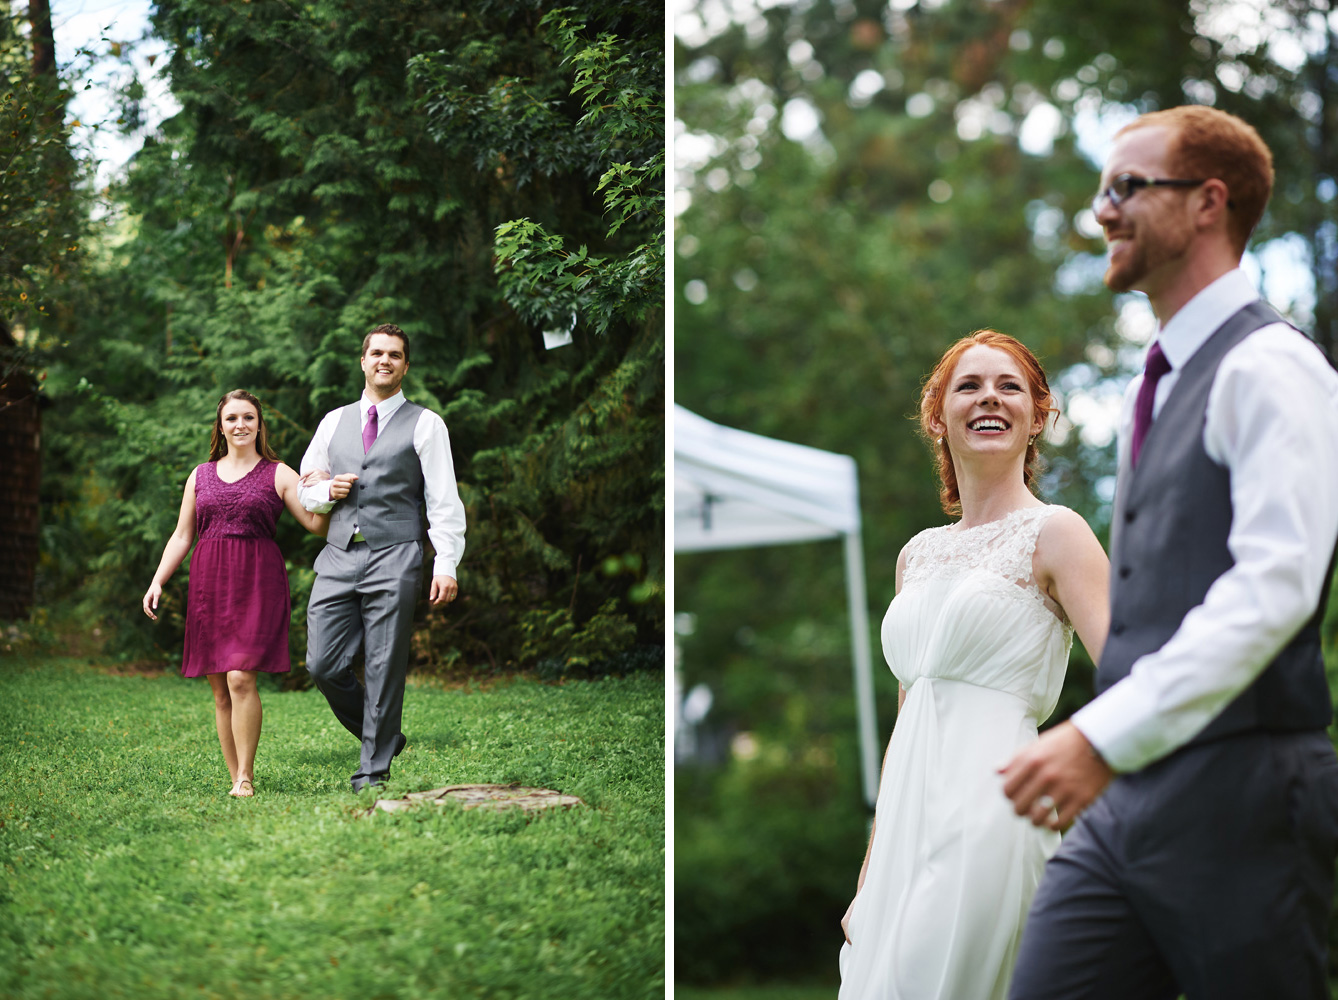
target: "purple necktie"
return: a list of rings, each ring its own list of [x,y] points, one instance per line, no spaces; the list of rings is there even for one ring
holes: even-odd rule
[[[376,439],[378,431],[378,418],[375,405],[369,406],[367,422],[363,429],[362,438],[365,454],[370,448]]]
[[[1171,366],[1158,342],[1154,342],[1148,353],[1145,364],[1144,378],[1136,398],[1133,435],[1131,442],[1131,466],[1136,467],[1143,444],[1152,423],[1152,414],[1157,384],[1163,376],[1171,370]]]

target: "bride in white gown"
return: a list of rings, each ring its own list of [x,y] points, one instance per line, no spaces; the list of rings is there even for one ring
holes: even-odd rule
[[[1108,625],[1108,561],[1087,523],[1070,509],[1042,504],[1030,491],[1037,438],[1054,408],[1043,369],[1019,341],[993,331],[979,331],[950,347],[926,382],[921,401],[921,425],[938,456],[944,511],[962,515],[956,523],[920,532],[902,549],[897,562],[896,595],[881,626],[884,654],[901,687],[897,721],[885,756],[874,826],[855,897],[842,923],[848,937],[840,955],[841,1000],[1004,1000],[1028,907],[1058,835],[1015,815],[998,772],[1018,748],[1037,738],[1037,726],[1053,711],[1060,692],[1074,628],[1094,658],[1099,657]]]

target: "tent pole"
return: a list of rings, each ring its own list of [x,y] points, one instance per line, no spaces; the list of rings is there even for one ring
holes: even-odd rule
[[[872,809],[876,804],[879,780],[879,771],[869,633],[869,625],[861,533],[857,530],[843,535],[848,598],[853,654],[853,666],[857,708],[857,721],[864,795],[867,805]]]

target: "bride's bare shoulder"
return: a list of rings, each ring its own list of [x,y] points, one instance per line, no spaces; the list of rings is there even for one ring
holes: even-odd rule
[[[1035,553],[1037,569],[1073,564],[1076,559],[1086,563],[1099,555],[1104,559],[1105,553],[1090,524],[1081,515],[1069,508],[1052,504],[1052,512],[1046,519],[1037,537]]]
[[[1048,506],[1050,513],[1040,531],[1042,540],[1047,537],[1067,539],[1075,536],[1081,538],[1088,537],[1095,538],[1095,534],[1087,520],[1077,512],[1065,506],[1054,504]]]

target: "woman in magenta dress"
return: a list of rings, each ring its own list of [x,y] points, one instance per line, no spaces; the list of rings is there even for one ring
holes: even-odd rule
[[[285,506],[307,530],[323,536],[328,529],[328,516],[307,512],[298,501],[298,473],[279,460],[268,443],[260,402],[248,392],[234,389],[219,401],[211,442],[210,460],[193,471],[186,482],[178,523],[168,541],[154,579],[143,599],[143,611],[153,620],[164,586],[198,539],[189,571],[186,628],[182,672],[185,677],[207,676],[214,695],[217,733],[232,782],[231,796],[247,797],[254,794],[254,762],[263,716],[256,684],[256,672],[281,673],[290,670],[288,642],[290,598],[284,559],[274,539],[276,521]]]

